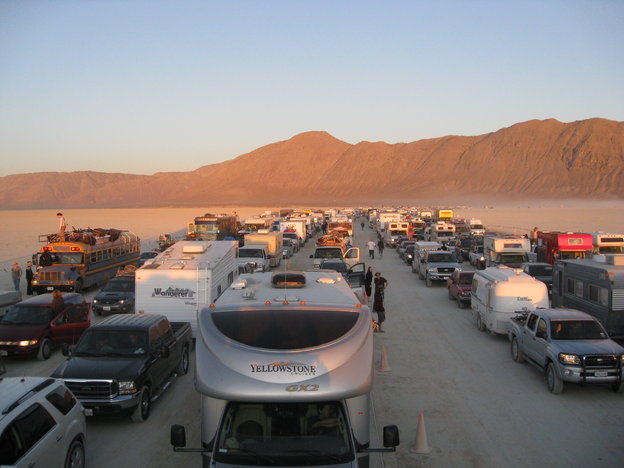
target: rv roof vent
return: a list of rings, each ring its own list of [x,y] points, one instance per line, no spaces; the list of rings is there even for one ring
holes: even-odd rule
[[[240,289],[245,289],[247,286],[247,280],[243,279],[239,279],[237,280],[231,284],[230,288],[233,289],[237,290]]]
[[[269,230],[267,229],[260,229],[256,232],[259,234],[268,234],[269,232]]]
[[[207,250],[208,246],[205,242],[200,242],[194,241],[190,243],[183,246],[182,253],[185,254],[199,254],[203,253]]]
[[[193,260],[195,257],[193,255],[185,255],[181,257],[181,260],[186,260],[184,261]]]
[[[606,255],[606,263],[611,265],[618,266],[624,266],[624,255]]]
[[[177,270],[184,269],[186,265],[184,262],[175,262],[177,263],[173,263],[169,268],[170,269]]]
[[[273,273],[271,280],[274,287],[279,288],[303,288],[306,283],[306,277],[304,273],[300,272],[287,271],[285,272],[277,272]]]

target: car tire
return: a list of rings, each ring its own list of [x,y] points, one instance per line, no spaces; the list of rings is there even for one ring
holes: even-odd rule
[[[620,381],[622,382],[612,384],[611,388],[613,392],[618,393],[624,393],[624,380]]]
[[[41,361],[44,361],[49,359],[51,355],[52,350],[51,345],[51,341],[47,338],[43,338],[39,347],[39,349],[37,355],[37,359]]]
[[[525,361],[524,357],[521,351],[520,351],[518,342],[516,337],[514,336],[513,335],[511,342],[511,346],[510,344],[512,358],[515,362],[520,363],[524,363]]]
[[[151,406],[151,396],[150,391],[148,386],[143,386],[140,392],[139,403],[132,413],[130,418],[135,422],[142,422],[146,421],[149,417]]]
[[[189,361],[189,350],[188,346],[184,346],[183,348],[181,357],[179,362],[176,368],[176,372],[179,376],[186,375],[188,372],[190,359]]]
[[[68,450],[65,461],[64,468],[85,468],[85,450],[84,445],[82,441],[78,439],[73,441]]]
[[[486,327],[481,318],[481,317],[480,313],[477,313],[476,324],[477,327],[479,331],[483,331],[482,332],[486,330]]]
[[[551,362],[549,362],[546,369],[545,376],[547,386],[549,391],[554,394],[560,394],[563,389],[563,382],[557,373],[554,364]]]

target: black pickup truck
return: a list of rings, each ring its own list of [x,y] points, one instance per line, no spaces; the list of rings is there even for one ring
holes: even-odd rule
[[[115,314],[85,331],[78,343],[72,347],[64,347],[63,354],[70,357],[56,369],[52,376],[63,380],[82,404],[91,414],[106,413],[130,413],[133,420],[137,422],[145,421],[149,417],[151,404],[173,380],[175,376],[187,374],[189,366],[189,354],[192,344],[191,324],[184,322],[169,322],[165,316],[141,314],[133,315]]]

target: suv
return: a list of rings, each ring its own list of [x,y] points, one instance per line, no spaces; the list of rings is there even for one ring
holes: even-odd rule
[[[19,467],[31,467],[36,464],[54,467],[85,467],[86,424],[82,406],[61,380],[42,377],[15,377],[0,379],[0,407],[3,411],[0,415],[0,466],[9,465]]]
[[[0,320],[0,350],[5,352],[9,355],[36,355],[39,360],[46,360],[50,357],[53,347],[65,343],[72,344],[76,343],[82,334],[90,325],[90,304],[86,302],[83,296],[77,293],[63,293],[64,309],[59,313],[55,313],[52,309],[52,293],[38,295],[20,302],[12,306],[6,314]]]
[[[94,298],[92,304],[92,310],[97,315],[107,315],[113,313],[134,313],[135,309],[135,276],[119,276],[110,279],[100,292]]]

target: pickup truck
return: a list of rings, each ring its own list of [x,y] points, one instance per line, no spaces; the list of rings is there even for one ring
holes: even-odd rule
[[[526,314],[520,314],[512,318],[508,335],[511,345],[511,353],[513,360],[519,363],[527,361],[545,373],[546,383],[549,391],[554,394],[562,393],[564,382],[584,384],[609,384],[613,391],[620,393],[624,392],[624,348],[611,339],[599,321],[589,314],[572,309],[539,309]]]
[[[249,244],[240,248],[238,252],[238,258],[239,266],[251,265],[255,268],[254,271],[261,272],[270,271],[272,256],[270,255],[266,246],[261,244]]]
[[[469,307],[471,303],[472,280],[475,273],[471,271],[464,271],[456,270],[450,278],[447,279],[447,284],[448,296],[450,300],[456,300],[459,308]]]
[[[419,278],[425,280],[427,287],[431,287],[433,281],[446,281],[456,270],[460,270],[460,267],[454,252],[448,251],[427,251],[423,257],[422,257],[418,266],[418,272]]]
[[[169,322],[165,316],[141,314],[134,315],[114,314],[87,330],[75,347],[64,346],[63,354],[69,357],[54,372],[52,376],[63,380],[82,404],[91,414],[102,413],[130,413],[133,421],[142,422],[149,417],[151,405],[177,376],[187,374],[189,366],[189,354],[192,344],[192,334],[190,324],[186,322]]]

